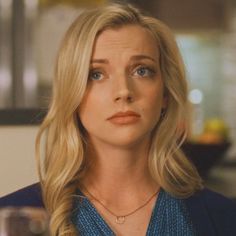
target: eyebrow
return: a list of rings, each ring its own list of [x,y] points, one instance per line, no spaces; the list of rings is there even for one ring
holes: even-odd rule
[[[106,59],[93,59],[89,62],[92,64],[93,63],[98,63],[109,64],[108,60]]]
[[[131,60],[134,60],[135,62],[135,60],[148,59],[156,63],[158,62],[152,57],[145,55],[135,55],[131,57]]]
[[[130,60],[133,61],[135,61],[143,59],[148,59],[156,63],[158,62],[153,58],[149,56],[145,55],[135,55],[133,56],[132,56]],[[92,63],[96,63],[109,64],[109,61],[106,59],[93,59],[89,62],[92,64]]]

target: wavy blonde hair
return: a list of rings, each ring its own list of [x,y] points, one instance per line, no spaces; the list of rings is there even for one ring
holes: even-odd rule
[[[57,57],[53,87],[53,95],[49,110],[40,128],[36,142],[36,155],[45,206],[51,217],[50,229],[52,235],[75,235],[75,229],[70,220],[74,196],[85,165],[84,154],[86,143],[77,113],[78,108],[83,98],[86,88],[90,62],[94,43],[99,33],[109,28],[122,27],[131,24],[142,26],[153,35],[160,51],[160,66],[165,88],[165,94],[168,98],[168,105],[164,116],[157,125],[153,132],[153,137],[149,157],[149,169],[154,179],[168,192],[178,197],[185,197],[189,196],[202,187],[201,180],[196,170],[183,154],[179,148],[185,136],[183,132],[179,132],[178,123],[188,121],[187,108],[187,87],[183,63],[174,38],[168,27],[158,20],[140,13],[138,9],[129,5],[112,4],[110,5],[86,11],[80,14],[68,30],[62,43]],[[40,152],[42,141],[44,145],[44,156]]]

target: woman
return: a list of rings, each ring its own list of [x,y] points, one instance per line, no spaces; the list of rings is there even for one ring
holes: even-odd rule
[[[178,123],[188,121],[187,104],[187,89],[183,63],[173,36],[167,27],[156,19],[142,14],[135,8],[129,5],[112,4],[108,6],[84,12],[76,19],[67,32],[58,54],[53,87],[53,96],[49,111],[42,125],[37,138],[36,149],[44,204],[51,217],[50,227],[52,235],[193,235],[218,235],[232,233],[236,212],[232,203],[224,198],[206,190],[202,190],[202,182],[196,170],[179,149],[186,135],[178,129]],[[41,162],[40,144],[45,134],[45,159]],[[223,206],[213,210],[219,203]],[[221,222],[220,228],[217,222]]]

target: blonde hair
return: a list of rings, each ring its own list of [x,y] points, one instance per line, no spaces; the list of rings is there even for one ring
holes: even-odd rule
[[[85,165],[84,154],[86,142],[83,138],[83,132],[77,114],[77,110],[83,98],[86,88],[90,61],[95,40],[98,35],[107,28],[121,27],[126,25],[133,24],[143,27],[153,35],[160,51],[160,66],[165,88],[165,94],[168,98],[168,106],[163,117],[154,129],[152,143],[149,156],[149,169],[154,179],[168,192],[178,197],[185,197],[189,196],[202,187],[201,180],[196,170],[179,149],[185,134],[178,131],[178,123],[188,121],[187,112],[187,87],[182,60],[174,38],[168,27],[158,20],[142,14],[135,8],[129,5],[112,4],[107,6],[86,11],[80,15],[69,28],[62,43],[57,57],[53,87],[53,96],[48,113],[43,122],[39,131],[36,142],[36,153],[45,206],[51,216],[51,235],[75,235],[75,230],[70,220],[75,191]],[[43,162],[41,158],[40,147],[45,133],[45,150]]]

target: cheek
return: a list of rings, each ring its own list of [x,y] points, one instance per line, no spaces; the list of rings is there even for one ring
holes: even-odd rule
[[[78,113],[81,121],[84,126],[86,126],[87,123],[90,122],[91,119],[95,116],[96,110],[96,105],[94,101],[87,97],[88,98],[84,99],[79,108]]]
[[[165,105],[165,101],[162,86],[161,87],[160,85],[155,88],[155,86],[152,88],[148,90],[146,90],[146,92],[145,96],[147,100],[147,102],[154,110],[158,110],[164,107]]]
[[[97,122],[100,115],[104,114],[104,109],[106,108],[106,104],[104,104],[105,98],[104,94],[101,94],[101,92],[95,92],[91,93],[91,91],[89,92],[87,92],[83,99],[81,104],[80,105],[78,110],[78,114],[83,125],[86,126],[86,124],[90,124],[89,125]]]
[[[151,115],[156,119],[158,119],[161,112],[162,106],[162,98],[158,97],[154,97],[154,99],[149,101],[149,107]]]
[[[165,100],[163,96],[162,90],[151,90],[153,91],[148,91],[150,92],[146,94],[146,108],[150,117],[150,119],[152,119],[154,123],[158,122],[160,117],[161,110],[165,107]]]

